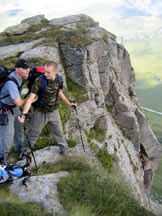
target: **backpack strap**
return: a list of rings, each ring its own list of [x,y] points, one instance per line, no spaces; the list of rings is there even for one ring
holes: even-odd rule
[[[41,76],[40,74],[41,82],[41,89],[38,94],[38,100],[34,103],[33,104],[34,108],[40,107],[43,106],[43,101],[40,99],[45,95],[47,88],[47,80],[44,74],[42,74]],[[58,74],[56,74],[57,81],[58,83],[58,87],[56,93],[55,107],[57,104],[59,91],[61,86],[61,81],[62,79],[60,75]]]
[[[18,82],[14,77],[10,76],[8,76],[4,81],[1,87],[1,89],[2,89],[6,82],[8,81],[12,81],[17,85],[19,92],[21,90],[22,86],[23,85],[19,86]],[[1,98],[0,99],[0,100],[5,98],[9,96],[9,94],[6,95]]]
[[[41,81],[41,88],[38,92],[38,100],[36,102],[32,103],[33,107],[35,108],[33,109],[40,107],[44,106],[43,105],[43,102],[41,98],[44,96],[47,88],[47,82],[46,78],[44,74],[42,74],[40,75]]]
[[[41,84],[42,90],[40,96],[41,97],[43,97],[45,94],[47,87],[47,82],[46,78],[44,74],[43,74],[41,75],[40,76],[41,80]],[[61,80],[62,80],[60,75],[58,74],[56,74],[57,82],[58,82],[57,97],[58,97],[59,90],[61,86]]]
[[[57,106],[58,100],[58,96],[61,85],[62,79],[60,75],[58,74],[56,74],[57,82],[58,82],[58,86],[57,90],[56,95],[55,105]]]
[[[42,91],[40,96],[43,97],[45,94],[47,87],[47,82],[46,78],[44,74],[42,74],[41,76],[40,74],[41,81]]]

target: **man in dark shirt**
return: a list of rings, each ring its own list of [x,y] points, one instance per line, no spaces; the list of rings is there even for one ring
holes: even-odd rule
[[[64,101],[69,107],[75,106],[76,108],[77,104],[71,103],[69,101],[64,94],[62,90],[63,86],[63,81],[61,84],[59,88],[58,87],[59,84],[56,75],[58,71],[57,70],[57,65],[55,62],[51,61],[45,65],[45,77],[47,81],[47,86],[46,91],[44,95],[41,99],[43,105],[41,106],[36,107],[33,113],[31,121],[30,128],[27,135],[29,139],[29,141],[32,147],[34,145],[44,126],[48,123],[54,138],[60,148],[60,153],[64,155],[64,152],[68,150],[67,142],[66,141],[64,137],[63,132],[62,126],[59,113],[57,106],[57,96]],[[33,85],[32,84],[31,92],[24,106],[21,117],[19,117],[19,121],[22,123],[24,122],[25,116],[29,110],[33,101],[39,100],[39,92],[41,91],[42,85],[41,77],[38,77],[35,81]],[[23,156],[30,150],[29,148],[28,141],[26,138],[23,145],[22,151],[20,155],[20,159],[23,159]]]

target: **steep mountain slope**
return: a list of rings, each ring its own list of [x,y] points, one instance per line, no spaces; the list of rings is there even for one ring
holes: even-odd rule
[[[162,47],[161,43],[162,37],[162,28],[160,27],[150,33],[151,34],[142,34],[141,37],[137,37],[129,41],[125,41],[125,45],[129,52],[131,56],[131,60],[136,74],[136,81],[134,85],[135,87],[139,102],[142,106],[150,108],[157,111],[162,111],[162,87],[161,83],[162,77]],[[146,116],[147,116],[151,126],[159,141],[162,145],[162,122],[161,116],[149,112],[145,112]],[[162,179],[161,171],[162,165],[160,160],[157,173],[156,173],[154,182],[153,187],[153,194],[157,194],[156,195],[161,204],[161,185],[160,183]]]
[[[151,129],[144,114],[139,106],[137,98],[133,89],[132,84],[135,80],[135,75],[130,60],[129,54],[124,47],[116,42],[116,36],[102,28],[91,18],[85,15],[76,15],[48,21],[43,16],[39,16],[27,19],[21,22],[21,25],[8,29],[2,33],[0,41],[0,65],[12,67],[17,58],[24,58],[33,64],[41,64],[51,60],[56,61],[58,65],[59,71],[63,78],[66,89],[70,95],[71,99],[75,97],[79,105],[78,112],[87,156],[92,156],[92,151],[96,158],[100,150],[105,150],[112,159],[114,167],[118,167],[122,172],[132,188],[135,196],[145,208],[151,210],[149,193],[150,194],[154,173],[157,167],[157,159],[162,156],[162,149]],[[64,116],[64,120],[63,124],[66,138],[74,143],[78,152],[82,152],[79,132],[74,123],[74,115],[72,115],[65,109],[61,111]]]

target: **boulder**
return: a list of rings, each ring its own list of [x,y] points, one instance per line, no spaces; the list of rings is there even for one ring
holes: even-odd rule
[[[21,35],[27,31],[30,26],[29,24],[25,23],[20,23],[20,24],[10,27],[6,28],[3,32],[10,36],[13,35]]]
[[[61,178],[66,178],[64,177],[68,176],[68,172],[57,172],[59,173],[55,173],[46,175],[36,176],[32,176],[28,179],[27,183],[27,187],[25,187],[22,183],[22,179],[15,180],[13,184],[9,187],[10,192],[11,191],[21,199],[26,202],[36,202],[43,206],[47,211],[53,214],[57,213],[58,212],[63,214],[64,210],[58,198],[57,185]]]
[[[136,112],[137,119],[139,126],[140,131],[139,129],[140,142],[144,147],[148,155],[148,157],[158,158],[162,157],[162,148],[160,144],[154,134],[150,126],[146,117],[143,112],[139,109],[137,109]]]
[[[116,118],[119,123],[120,124],[125,128],[129,129],[133,129],[137,127],[138,127],[138,123],[135,115],[133,112],[121,112],[123,113],[119,113],[116,117]]]
[[[25,24],[30,25],[43,23],[41,22],[47,19],[45,17],[44,15],[35,15],[37,16],[32,16],[34,17],[27,18],[21,21],[21,24]]]
[[[42,148],[44,149],[34,151],[34,155],[36,160],[36,162],[38,166],[42,166],[45,163],[55,163],[59,162],[62,158],[62,156],[59,152],[59,147],[57,146],[48,146],[50,147]],[[21,166],[25,165],[26,160],[21,160],[16,163],[16,164]],[[30,164],[30,168],[36,167],[35,166],[34,161],[32,157],[32,163]]]
[[[30,26],[34,24],[38,24],[42,23],[42,21],[46,20],[44,15],[38,15],[33,17],[32,17],[24,19],[25,20],[22,20],[20,24],[10,27],[9,27],[4,30],[4,34],[5,33],[8,35],[21,35],[27,31]]]
[[[60,63],[60,58],[57,47],[54,47],[42,45],[37,47],[36,47],[32,49],[30,49],[26,51],[22,54],[21,54],[20,58],[29,59],[27,58],[39,57],[48,61],[55,61],[56,63]]]
[[[44,39],[37,39],[39,40],[35,40],[31,42],[29,42],[13,45],[5,46],[1,46],[0,49],[0,60],[7,58],[16,56],[20,53],[24,52],[31,49],[34,45]]]
[[[76,30],[77,28],[77,24],[75,23],[71,23],[69,24],[63,25],[65,26],[61,29],[66,30],[73,30],[71,29],[75,30],[74,29]]]
[[[57,18],[50,20],[49,24],[52,25],[67,25],[68,24],[80,22],[81,20],[80,16],[74,15],[70,15],[72,16],[66,16],[61,18]]]
[[[116,103],[115,104],[113,108],[114,109],[116,114],[123,112],[129,112],[129,108],[128,103],[127,105],[125,101],[119,101]]]
[[[96,27],[90,27],[88,28],[89,32],[88,33],[89,37],[91,37],[91,39],[98,40],[103,39],[104,35],[107,35],[108,38],[108,35],[106,31],[98,26],[94,26]]]

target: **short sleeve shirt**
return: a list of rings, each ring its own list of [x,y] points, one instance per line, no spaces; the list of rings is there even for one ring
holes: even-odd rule
[[[3,99],[1,99],[1,102],[8,105],[15,105],[14,101],[13,100],[17,98],[20,98],[21,96],[21,90],[20,92],[15,82],[9,80],[9,81],[6,82],[2,88],[1,92],[0,93],[0,98],[5,96],[8,95],[9,95],[9,96]],[[15,71],[13,72],[8,76],[13,77],[17,80],[19,86],[22,86],[22,79],[18,79],[15,73]]]
[[[61,82],[60,87],[58,83],[57,77],[53,80],[47,80],[47,88],[45,93],[43,97],[41,97],[42,102],[43,100],[43,105],[44,106],[36,108],[40,111],[45,112],[51,112],[58,107],[56,105],[57,97],[57,92],[59,87],[59,90],[63,89],[63,82],[61,78]],[[41,77],[38,77],[33,84],[31,90],[31,92],[38,95],[39,96],[42,89]]]

